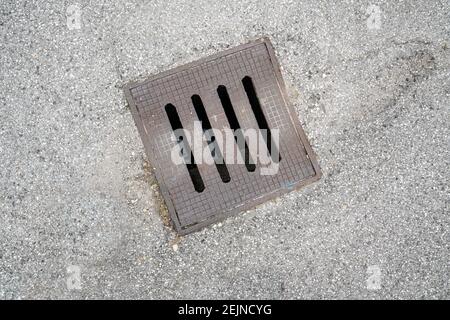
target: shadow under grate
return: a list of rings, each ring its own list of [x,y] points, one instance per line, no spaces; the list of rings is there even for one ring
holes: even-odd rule
[[[319,179],[321,174],[319,166],[293,109],[288,103],[286,91],[272,45],[266,37],[151,77],[144,81],[128,84],[124,90],[148,157],[155,168],[155,174],[175,228],[181,234],[187,234],[238,212],[249,209],[263,202]],[[264,143],[258,145],[257,152],[263,152],[261,145],[278,169],[272,174],[264,173],[264,165],[258,161],[258,156],[244,132],[253,128],[265,133],[262,137]],[[215,130],[220,130],[228,128],[234,131],[235,155],[234,160],[241,156],[243,163],[228,162],[230,150],[218,143]],[[201,121],[201,150],[211,155],[215,161],[211,164],[201,161],[202,153],[197,152],[198,145],[186,135],[194,131],[195,121]],[[174,149],[179,151],[183,163],[175,164],[173,160]]]

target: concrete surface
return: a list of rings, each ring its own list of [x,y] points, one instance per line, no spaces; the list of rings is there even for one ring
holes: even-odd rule
[[[375,298],[450,298],[449,184],[450,6],[448,1],[348,1],[340,3],[309,1],[260,0],[227,2],[206,0],[113,2],[79,1],[80,25],[72,1],[2,1],[0,5],[0,67],[0,299],[39,298]],[[267,34],[275,45],[291,97],[325,174],[320,182],[202,231],[180,239],[162,223],[153,178],[146,163],[142,144],[121,90],[123,84],[256,38]]]

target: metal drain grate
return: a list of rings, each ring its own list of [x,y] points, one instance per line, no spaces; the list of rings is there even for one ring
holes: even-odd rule
[[[317,180],[321,175],[319,166],[293,109],[287,101],[287,96],[277,60],[270,42],[266,37],[154,76],[142,82],[132,83],[126,87],[125,93],[148,156],[155,169],[155,173],[175,227],[179,233],[186,234],[238,212],[251,208],[265,201]],[[267,134],[263,136],[267,154],[278,165],[276,173],[269,175],[263,173],[263,165],[259,162],[247,140],[242,137],[242,130],[252,129],[264,129]],[[219,130],[229,128],[235,130],[235,143],[242,139],[247,143],[235,144],[237,160],[240,154],[245,163],[229,163],[226,154],[229,150],[220,146],[211,128]],[[217,159],[224,155],[226,161],[209,164],[199,161],[199,154],[185,133],[194,131],[194,122],[200,120],[203,134],[201,147]],[[173,150],[179,150],[184,163],[175,164],[173,160]]]

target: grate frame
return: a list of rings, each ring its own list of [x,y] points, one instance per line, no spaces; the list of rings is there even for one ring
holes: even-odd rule
[[[319,180],[322,174],[316,156],[309,143],[294,109],[290,104],[278,61],[273,46],[268,38],[264,37],[152,76],[142,81],[131,82],[124,87],[124,92],[145,148],[146,154],[151,163],[175,230],[182,235],[197,231],[206,226],[243,211],[251,209],[260,204]],[[199,164],[206,188],[204,192],[195,194],[188,186],[190,182],[185,165],[167,166],[167,157],[176,142],[170,140],[173,133],[163,107],[169,103],[176,106],[185,129],[192,130],[194,120],[198,120],[193,106],[185,99],[197,93],[202,99],[210,119],[214,118],[219,127],[229,127],[218,99],[213,89],[219,85],[226,85],[232,98],[235,111],[244,128],[258,128],[250,108],[244,90],[237,90],[237,84],[244,76],[251,76],[270,127],[280,129],[280,153],[283,158],[280,162],[281,177],[261,176],[258,169],[251,173],[247,172],[244,165],[230,165],[229,170],[233,184],[222,184],[213,165]],[[288,143],[294,150],[285,147]],[[212,200],[209,204],[204,199]]]

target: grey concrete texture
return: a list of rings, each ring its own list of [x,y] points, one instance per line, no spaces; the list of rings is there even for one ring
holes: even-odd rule
[[[273,298],[450,299],[449,167],[450,47],[450,6],[448,1],[295,1],[273,0],[237,1],[194,0],[188,1],[78,1],[80,25],[71,1],[2,1],[0,10],[0,299],[181,298]],[[319,182],[181,239],[165,224],[157,187],[121,88],[125,84],[262,36],[268,36],[274,45],[293,104],[325,174]]]

